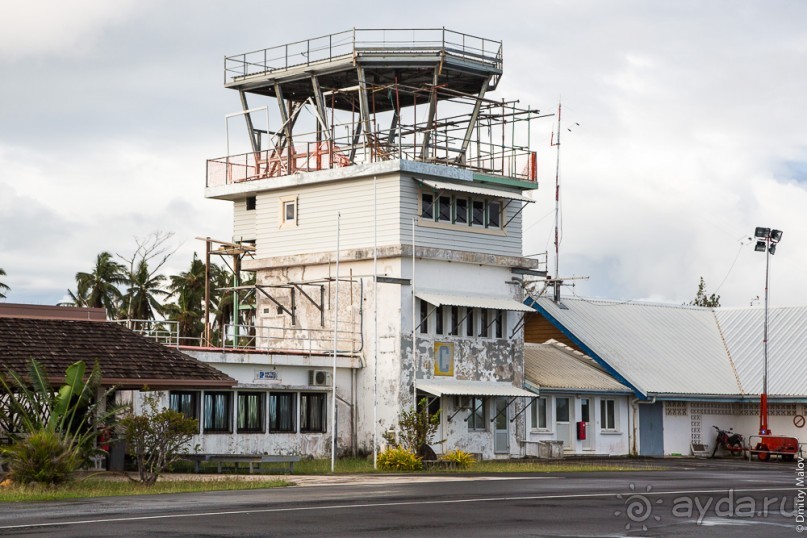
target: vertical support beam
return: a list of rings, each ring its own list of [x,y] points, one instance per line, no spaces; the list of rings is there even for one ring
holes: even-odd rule
[[[470,143],[471,137],[477,122],[483,99],[490,84],[492,77],[491,75],[483,84],[480,90],[465,133],[459,154],[456,159],[456,163],[464,164],[466,161],[466,153]]]
[[[286,102],[283,96],[282,88],[280,84],[275,84],[275,93],[279,108],[285,134],[284,138],[278,146],[278,151],[281,152],[284,146],[288,148],[288,158],[287,171],[291,172],[293,168],[292,156],[293,150],[292,126],[286,106]]]
[[[245,92],[243,91],[239,91],[241,101],[251,146],[252,150],[255,155],[256,163],[258,159],[260,150],[260,144],[256,138],[256,134],[249,110]]]
[[[204,316],[204,345],[208,347],[211,346],[211,329],[209,316],[210,312],[210,267],[211,245],[210,237],[206,237],[205,258],[205,293]]]
[[[325,102],[318,79],[316,75],[312,75],[311,78],[319,122],[322,128],[322,132],[328,140],[330,138],[330,131],[327,114],[325,106]]]
[[[362,66],[358,65],[357,70],[359,86],[360,122],[364,132],[366,145],[372,148],[371,129],[369,114],[369,107],[367,97],[367,87],[364,70]]]
[[[430,140],[436,113],[437,99],[437,87],[439,80],[440,67],[436,67],[434,73],[428,112],[426,129],[424,134],[423,145],[421,151],[421,160],[427,160],[430,154]]]

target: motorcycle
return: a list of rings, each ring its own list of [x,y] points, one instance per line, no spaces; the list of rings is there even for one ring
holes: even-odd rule
[[[713,452],[711,457],[714,458],[719,447],[721,447],[729,452],[733,456],[741,456],[745,448],[744,445],[744,438],[741,434],[733,432],[733,427],[728,430],[722,430],[716,426],[712,426],[717,430],[717,436]]]

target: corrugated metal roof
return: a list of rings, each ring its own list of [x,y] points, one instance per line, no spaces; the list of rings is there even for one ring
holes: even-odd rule
[[[583,344],[584,350],[603,360],[616,374],[643,393],[722,395],[735,395],[741,392],[722,341],[712,309],[677,305],[564,298],[561,303],[567,308],[562,309],[550,299],[541,297],[535,303],[556,320]]]
[[[550,343],[540,344],[525,344],[524,352],[525,368],[525,378],[529,383],[542,389],[547,388],[616,392],[623,393],[633,392],[605,372],[589,357],[573,350],[562,344],[554,341]]]
[[[418,380],[416,389],[424,391],[439,397],[446,395],[459,395],[503,397],[515,397],[520,396],[531,397],[535,397],[535,394],[526,390],[516,387],[509,383],[505,382],[491,382],[456,380],[447,380],[443,381],[433,380]]]
[[[435,306],[442,306],[442,305],[505,310],[513,311],[534,312],[532,308],[520,302],[510,298],[497,296],[477,295],[471,294],[455,295],[426,290],[422,291],[416,291],[416,296],[420,299],[425,301]]]
[[[768,362],[768,394],[774,396],[804,396],[807,392],[807,307],[773,307],[769,309]],[[760,394],[762,389],[763,365],[764,307],[747,307],[745,308],[716,308],[716,315],[730,354],[735,364],[744,391],[749,394]]]
[[[483,188],[469,182],[465,183],[453,183],[430,180],[422,180],[418,179],[419,182],[438,191],[443,190],[488,196],[490,196],[507,199],[517,200],[529,203],[535,202],[532,199],[521,194],[497,189]]]

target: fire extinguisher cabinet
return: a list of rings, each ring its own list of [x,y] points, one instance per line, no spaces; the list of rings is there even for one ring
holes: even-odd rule
[[[584,421],[579,421],[576,423],[577,429],[577,439],[580,440],[585,440],[586,438],[586,424],[588,424]]]

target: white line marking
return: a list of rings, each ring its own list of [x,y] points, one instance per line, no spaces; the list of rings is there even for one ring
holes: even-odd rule
[[[341,510],[345,509],[444,504],[456,504],[486,502],[571,499],[582,498],[616,497],[615,493],[592,493],[588,494],[571,494],[478,498],[439,500],[407,501],[377,503],[365,503],[345,505],[336,505],[293,507],[227,511],[128,517],[60,522],[1,526],[0,530],[5,530],[29,528],[39,528],[101,523],[127,522],[164,519],[269,513],[327,510]],[[646,496],[662,496],[667,495],[725,493],[731,488],[723,489],[663,491],[655,491],[642,493]],[[783,487],[779,488],[762,488],[732,489],[736,493],[763,492],[775,492],[798,491],[797,487]]]

